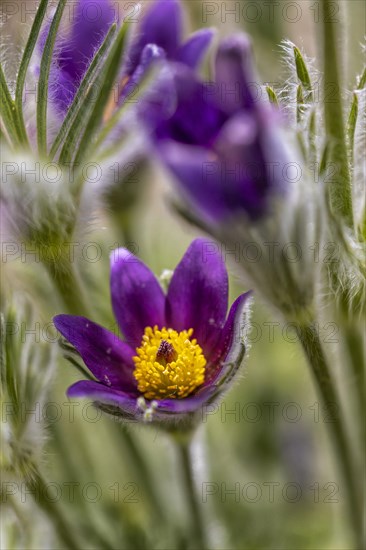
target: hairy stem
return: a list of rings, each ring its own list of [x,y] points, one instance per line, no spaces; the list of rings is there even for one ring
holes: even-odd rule
[[[184,484],[188,506],[191,517],[191,529],[197,549],[204,550],[208,547],[207,544],[201,507],[196,490],[191,453],[191,439],[182,438],[175,438],[177,448],[179,455],[182,477]]]
[[[365,338],[364,336],[356,325],[349,322],[344,328],[344,334],[346,349],[349,357],[349,361],[352,369],[352,373],[354,378],[353,382],[357,395],[360,416],[364,419],[366,416],[364,392],[365,375],[364,371],[365,361]]]
[[[362,547],[363,528],[362,515],[362,502],[360,492],[360,485],[354,463],[342,416],[338,406],[338,414],[334,415],[333,421],[329,424],[339,464],[346,486],[349,505],[349,511],[355,534],[357,549]],[[311,368],[318,391],[324,403],[330,405],[339,404],[339,400],[334,385],[326,358],[319,339],[319,335],[316,328],[313,324],[306,324],[298,327],[300,340]]]
[[[339,53],[341,45],[342,27],[341,14],[334,15],[334,8],[340,5],[332,0],[321,0],[321,18],[322,24],[320,38],[322,43],[324,78],[324,107],[326,131],[329,143],[332,151],[330,161],[339,168],[331,183],[330,194],[333,211],[338,213],[349,227],[353,227],[351,184],[345,128],[341,94],[342,84]]]

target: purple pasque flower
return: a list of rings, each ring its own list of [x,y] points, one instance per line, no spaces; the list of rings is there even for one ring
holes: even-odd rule
[[[111,294],[113,310],[124,339],[83,317],[60,314],[54,318],[55,327],[77,350],[94,378],[77,382],[68,389],[68,397],[89,397],[102,409],[120,417],[161,422],[184,420],[195,415],[207,404],[218,398],[241,365],[246,349],[241,333],[250,301],[250,292],[241,295],[232,305],[227,318],[228,298],[228,280],[226,268],[214,243],[203,239],[194,240],[173,273],[166,295],[155,276],[143,262],[122,247],[114,251],[111,258]]]
[[[176,178],[178,187],[187,203],[194,207],[204,219],[218,221],[244,211],[252,219],[258,218],[268,211],[272,195],[283,191],[282,172],[286,158],[284,147],[279,132],[278,116],[267,103],[261,101],[262,88],[257,83],[252,65],[251,45],[245,34],[238,34],[223,40],[219,47],[215,62],[216,78],[214,83],[203,82],[188,68],[180,65],[175,67],[176,109],[170,117],[154,118],[153,139],[163,161]]]
[[[203,29],[193,34],[187,41],[183,43],[183,25],[182,10],[178,0],[156,0],[148,9],[137,28],[136,34],[127,49],[121,77],[120,102],[128,96],[141,80],[153,61],[165,58],[183,63],[193,69],[198,65],[210,43],[213,33],[211,29]],[[64,114],[72,100],[93,56],[105,37],[112,23],[120,19],[116,9],[116,3],[109,0],[78,0],[72,21],[70,33],[65,37],[58,39],[51,75],[53,86],[53,98],[60,112]],[[40,46],[44,45],[46,33],[44,33]]]

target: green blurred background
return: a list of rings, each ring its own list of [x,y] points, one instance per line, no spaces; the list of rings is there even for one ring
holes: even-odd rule
[[[218,408],[207,412],[199,434],[206,446],[207,471],[202,471],[202,456],[198,448],[196,465],[203,510],[213,518],[209,526],[214,547],[240,550],[351,549],[351,536],[346,518],[344,489],[330,451],[327,428],[332,412],[324,410],[320,404],[296,337],[258,299],[254,306],[252,343],[244,374]],[[92,523],[113,548],[172,548],[174,536],[169,526],[176,524],[181,526],[179,547],[184,548],[189,535],[181,491],[177,460],[168,438],[152,429],[130,423],[125,436],[120,425],[106,417],[100,418],[82,401],[70,409],[65,396],[65,389],[81,375],[60,357],[51,396],[54,406],[47,407],[49,428],[43,461],[45,477],[62,488],[61,503],[74,526],[85,539],[85,548],[103,548],[87,540],[88,523]],[[206,25],[217,27],[219,36],[245,29],[252,37],[258,70],[264,82],[281,83],[285,75],[279,45],[286,38],[295,42],[307,55],[317,57],[316,34],[321,29],[317,19],[319,2],[309,1],[204,2],[188,0],[184,3],[188,16],[187,28],[192,30]],[[139,179],[143,181],[142,196],[133,211],[129,244],[157,274],[176,265],[188,244],[198,233],[176,217],[169,206],[167,177],[159,166],[152,165]],[[94,320],[110,328],[115,327],[109,300],[109,251],[126,242],[106,211],[99,210],[76,237],[82,251],[90,243],[97,243],[100,256],[96,262],[87,258],[88,252],[78,258],[87,294],[98,312]],[[27,297],[34,303],[41,326],[61,310],[39,266],[15,262],[4,267],[5,286]],[[348,0],[340,4],[339,17],[345,18],[344,55],[348,86],[352,86],[362,66],[361,44],[365,30],[365,3],[360,0]],[[49,527],[46,518],[36,513],[31,505],[20,509],[29,530],[25,537],[14,524],[14,547],[39,548],[42,540],[49,544]],[[163,514],[152,515],[143,481],[137,473],[130,438],[142,451],[160,496]],[[30,25],[15,16],[4,24],[7,56],[13,54]],[[235,261],[228,261],[231,281],[231,302],[240,292]],[[328,339],[331,352],[337,354],[337,337],[329,326],[321,328],[323,338]],[[72,499],[68,488],[71,481],[79,484]],[[94,251],[89,248],[90,257],[94,258]],[[34,525],[38,535],[31,534]]]

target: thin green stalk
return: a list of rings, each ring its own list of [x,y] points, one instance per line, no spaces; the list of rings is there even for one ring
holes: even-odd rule
[[[359,78],[357,86],[357,90],[362,90],[366,85],[366,67],[365,67],[360,77]]]
[[[317,164],[317,144],[316,135],[317,129],[316,114],[315,110],[311,112],[309,119],[308,139],[309,143],[309,163],[315,167]]]
[[[362,418],[366,419],[366,405],[364,395],[364,388],[365,374],[364,370],[365,366],[365,338],[358,329],[358,327],[353,326],[352,323],[348,323],[344,329],[345,342],[354,378],[354,384],[358,396],[360,411]]]
[[[201,503],[199,501],[196,489],[192,464],[191,451],[191,438],[174,438],[179,456],[183,481],[191,519],[191,529],[197,549],[204,550],[208,548],[205,531],[204,523],[202,515]]]
[[[356,540],[357,548],[362,548],[363,531],[362,510],[362,501],[360,491],[360,480],[357,474],[345,429],[340,411],[334,415],[333,421],[329,424],[340,468],[345,482],[348,500],[350,518],[354,529]],[[317,389],[324,403],[332,405],[339,404],[339,399],[332,380],[331,374],[319,337],[316,327],[312,324],[299,325],[299,337],[313,374]]]
[[[349,156],[351,164],[353,166],[354,154],[354,140],[359,108],[357,91],[358,91],[363,89],[366,84],[366,67],[363,72],[358,81],[357,90],[353,94],[353,98],[350,109],[348,120],[347,129],[347,133],[349,149]]]
[[[341,91],[342,85],[338,47],[338,41],[340,44],[341,28],[341,21],[334,17],[334,0],[321,0],[321,11],[322,31],[320,35],[322,39],[324,79],[324,103],[326,131],[329,143],[333,144],[331,161],[338,165],[338,171],[331,185],[331,201],[334,212],[338,212],[349,227],[353,227],[351,181],[348,160],[348,156]]]
[[[17,114],[17,121],[19,138],[23,144],[28,143],[28,137],[26,131],[23,114],[23,93],[27,70],[35,47],[46,12],[48,5],[48,0],[41,0],[35,16],[29,37],[26,45],[24,51],[20,65],[16,85],[15,102]]]
[[[48,262],[44,264],[60,297],[64,304],[67,312],[71,314],[89,316],[89,309],[86,303],[83,290],[79,281],[74,265],[70,262],[64,260],[63,262]]]
[[[0,114],[4,125],[4,128],[13,144],[17,142],[18,138],[15,119],[16,112],[15,109],[15,105],[13,101],[9,90],[7,84],[3,70],[0,64],[0,86],[1,108]]]
[[[40,509],[44,512],[52,523],[60,539],[68,550],[79,550],[80,544],[75,539],[73,535],[73,530],[66,520],[59,506],[55,502],[51,502],[47,497],[47,484],[42,477],[40,473],[36,471],[34,474],[33,479],[27,481],[27,485]]]
[[[67,0],[59,0],[57,8],[51,24],[47,39],[45,44],[41,62],[37,94],[37,138],[39,151],[42,155],[47,153],[47,110],[48,100],[49,78],[52,59],[57,33],[66,3]]]
[[[354,93],[348,120],[348,125],[347,129],[349,148],[350,149],[349,153],[349,157],[352,164],[353,164],[354,152],[354,140],[357,120],[358,114],[358,97],[356,93]]]

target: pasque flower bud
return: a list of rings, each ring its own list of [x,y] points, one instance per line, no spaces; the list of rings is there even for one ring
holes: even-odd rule
[[[31,153],[20,151],[16,153],[5,151],[3,155],[2,170],[3,181],[0,194],[2,226],[4,238],[18,241],[37,256],[38,261],[57,263],[62,255],[69,249],[69,242],[75,227],[76,219],[76,211],[71,191],[73,176],[69,169],[65,168],[54,162],[43,161],[38,157],[33,157]]]

